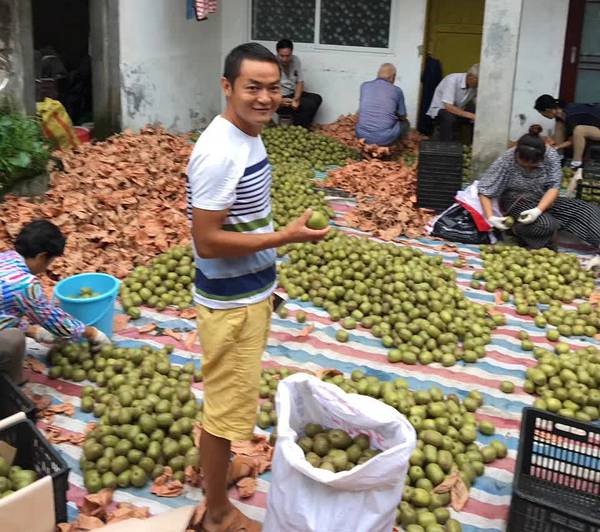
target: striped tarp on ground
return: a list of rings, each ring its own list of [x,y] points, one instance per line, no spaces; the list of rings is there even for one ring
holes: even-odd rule
[[[287,305],[291,312],[288,318],[282,319],[274,315],[272,329],[264,359],[264,367],[286,366],[313,371],[324,368],[335,368],[347,374],[356,368],[383,380],[403,376],[414,390],[437,385],[446,393],[455,393],[463,397],[471,390],[479,390],[483,395],[485,403],[477,417],[495,422],[497,433],[494,437],[479,436],[479,442],[485,443],[496,437],[509,447],[509,456],[486,467],[485,474],[473,484],[469,500],[463,511],[454,515],[462,524],[464,532],[504,531],[510,501],[511,487],[517,449],[521,408],[533,403],[533,397],[521,390],[526,368],[536,363],[530,353],[521,350],[517,332],[522,329],[527,330],[536,344],[548,344],[542,331],[534,326],[531,319],[518,316],[511,305],[503,305],[508,321],[507,325],[495,331],[491,344],[486,347],[487,356],[474,364],[444,368],[438,364],[409,366],[387,363],[387,350],[365,330],[358,329],[350,332],[350,341],[343,345],[334,339],[340,325],[329,320],[323,310],[306,303],[291,300]],[[163,328],[194,330],[195,322],[179,318],[170,311],[159,313],[145,308],[141,318],[114,337],[117,343],[124,346],[145,344],[157,347],[168,343],[175,346],[171,361],[179,365],[193,359],[200,366],[200,348],[196,345],[190,349],[169,337],[158,337],[139,333],[137,327],[152,321]],[[31,374],[30,380],[36,393],[50,393],[56,403],[70,401],[77,407],[75,417],[56,416],[53,423],[73,432],[82,432],[87,422],[94,420],[93,416],[79,411],[79,385],[60,380],[51,381],[45,375]],[[154,514],[175,507],[196,503],[203,498],[199,489],[188,489],[178,498],[160,498],[150,494],[149,485],[142,489],[116,490],[115,499],[149,507]],[[59,444],[57,448],[70,466],[69,515],[72,519],[77,513],[77,505],[85,493],[82,476],[79,466],[80,448],[67,444]],[[248,515],[261,521],[264,517],[270,474],[260,476],[257,493],[251,498],[240,501],[233,489],[230,497]],[[448,265],[456,259],[456,253],[440,250],[443,242],[427,239],[405,240],[400,243],[420,248],[426,253],[442,255]],[[470,289],[469,282],[473,268],[458,271],[458,283],[474,301],[494,303],[494,296],[484,291]],[[476,246],[458,245],[459,250],[468,258],[468,265],[478,270],[482,265]],[[299,333],[307,324],[298,324],[293,318],[299,308],[307,312],[307,321],[316,327],[307,337]],[[514,394],[506,395],[497,388],[504,378],[516,383]],[[350,202],[334,201],[334,207],[339,216],[349,207]],[[42,359],[45,351],[33,343],[29,353]],[[577,347],[589,340],[573,339],[570,343]],[[202,385],[194,385],[197,398],[202,396]]]

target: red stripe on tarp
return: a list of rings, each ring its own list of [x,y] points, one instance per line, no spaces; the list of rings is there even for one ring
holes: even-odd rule
[[[479,517],[494,520],[502,520],[507,521],[509,509],[509,504],[495,505],[491,503],[480,501],[471,497],[461,512],[470,513]]]
[[[490,421],[495,425],[497,430],[511,430],[520,431],[520,422],[519,420],[485,414],[482,414],[478,412],[476,416],[479,421],[483,420]]]
[[[46,385],[64,394],[72,396],[80,397],[82,386],[77,384],[59,379],[51,379],[46,375],[33,372],[30,370],[26,370],[27,377],[30,382]]]

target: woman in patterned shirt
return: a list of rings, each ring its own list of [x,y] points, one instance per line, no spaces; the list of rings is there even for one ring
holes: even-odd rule
[[[520,138],[515,148],[511,148],[498,158],[481,178],[478,184],[478,189],[483,210],[486,217],[491,226],[500,230],[507,230],[506,218],[509,214],[516,222],[512,230],[521,243],[532,249],[552,246],[557,232],[563,230],[572,233],[580,239],[596,248],[600,248],[600,207],[581,200],[559,197],[559,191],[562,175],[560,154],[552,147],[548,146],[540,136],[542,129],[540,125],[532,125],[528,133]],[[494,216],[492,210],[492,199],[498,199],[501,210],[506,216],[502,217]]]
[[[25,225],[15,240],[15,251],[11,251],[0,253],[0,372],[5,373],[17,384],[23,383],[22,363],[25,353],[25,335],[29,336],[40,342],[51,343],[56,339],[80,340],[86,338],[94,348],[110,342],[104,333],[93,327],[88,327],[51,303],[45,296],[40,282],[36,275],[45,272],[54,258],[63,254],[65,245],[65,238],[55,225],[45,220],[37,220]]]

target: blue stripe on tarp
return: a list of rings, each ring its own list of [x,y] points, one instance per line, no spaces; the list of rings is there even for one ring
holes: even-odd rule
[[[204,275],[200,269],[196,267],[195,287],[205,293],[209,297],[214,296],[216,299],[221,297],[230,298],[243,295],[249,293],[268,289],[276,281],[276,268],[274,264],[258,272],[250,273],[241,276],[226,278],[210,279]]]

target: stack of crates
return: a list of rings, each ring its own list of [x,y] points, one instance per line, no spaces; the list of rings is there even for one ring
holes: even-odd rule
[[[513,493],[507,532],[600,532],[600,427],[533,408],[525,408],[523,412],[518,454],[513,486]]]
[[[463,144],[456,142],[444,142],[427,140],[420,143],[417,183],[417,207],[434,210],[440,213],[454,203],[455,194],[462,188],[463,170]]]
[[[576,197],[595,204],[600,205],[600,161],[592,160],[585,165],[583,172],[583,179],[577,183]]]

